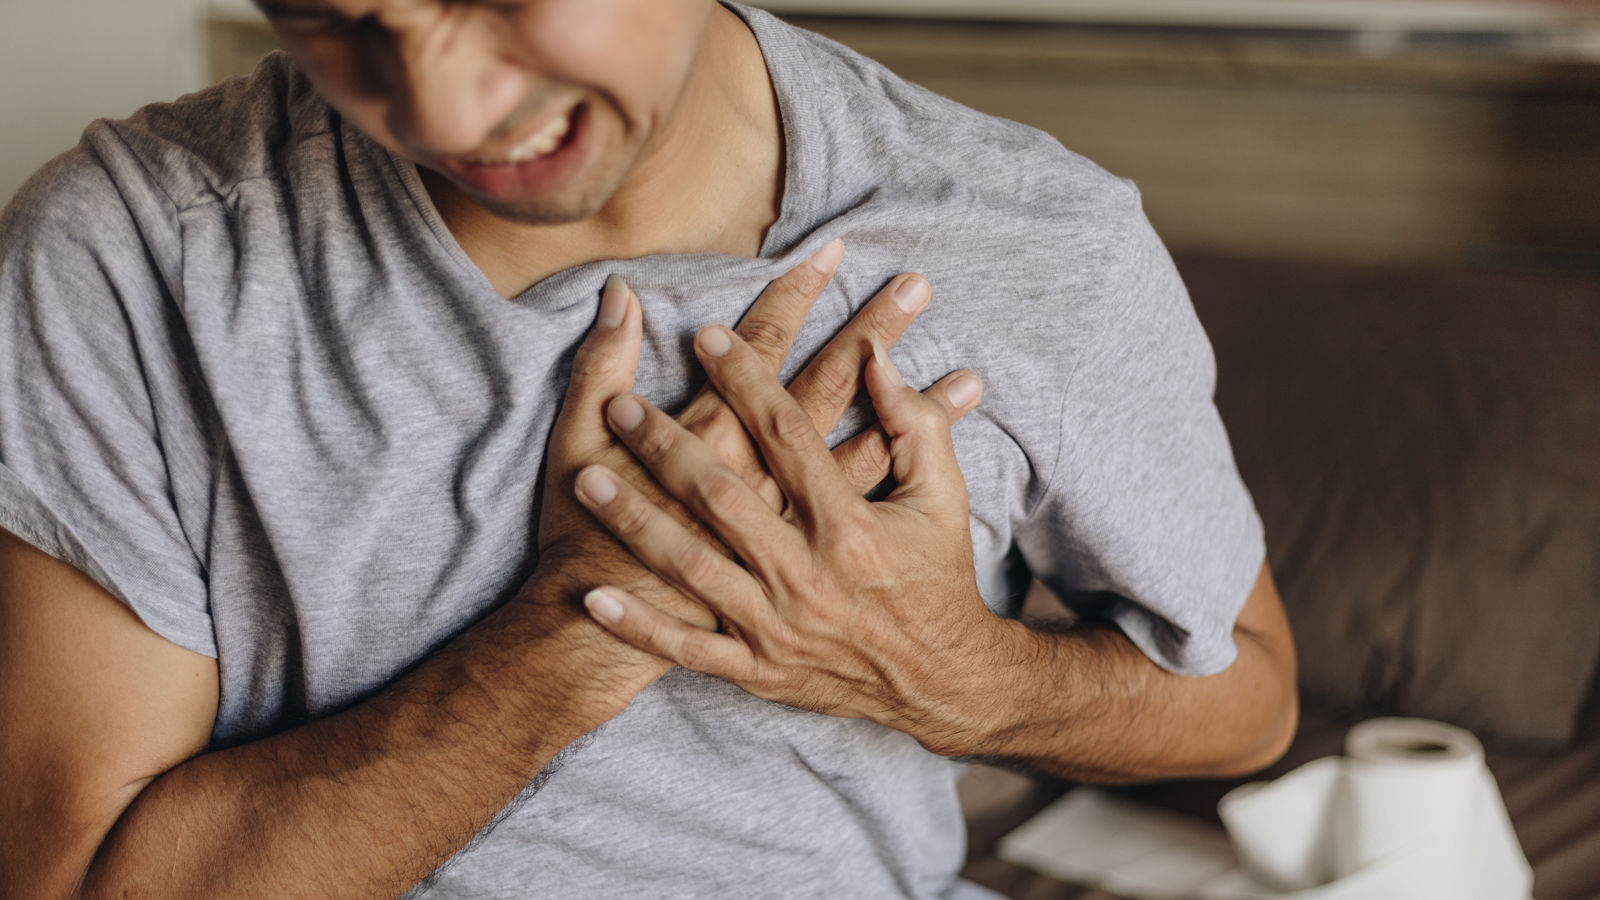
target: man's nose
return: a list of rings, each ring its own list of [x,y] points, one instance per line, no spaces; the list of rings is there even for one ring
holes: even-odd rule
[[[393,86],[396,93],[390,108],[390,129],[414,145],[436,155],[465,155],[480,147],[489,135],[517,108],[528,88],[527,72],[506,57],[501,35],[486,19],[470,15],[453,22],[448,14],[426,21],[404,23],[394,29],[395,75]]]

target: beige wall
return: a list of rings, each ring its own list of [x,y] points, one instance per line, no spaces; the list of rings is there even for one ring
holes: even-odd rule
[[[0,15],[0,123],[0,203],[7,201],[30,174],[54,155],[72,146],[87,123],[100,116],[125,116],[144,103],[174,97],[203,85],[204,59],[201,50],[203,0],[4,0]]]

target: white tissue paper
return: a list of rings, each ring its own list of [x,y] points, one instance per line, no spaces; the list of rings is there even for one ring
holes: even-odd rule
[[[1272,782],[1248,784],[1225,795],[1218,807],[1227,833],[1172,814],[1151,810],[1102,792],[1079,788],[1008,836],[999,846],[1000,857],[1056,877],[1132,897],[1228,900],[1529,900],[1532,878],[1496,785],[1484,763],[1481,744],[1467,731],[1440,723],[1409,719],[1376,719],[1354,727],[1346,739],[1346,756],[1318,759]]]

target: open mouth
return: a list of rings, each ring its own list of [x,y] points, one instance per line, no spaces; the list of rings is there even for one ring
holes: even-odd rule
[[[466,157],[458,160],[466,165],[483,167],[490,166],[517,165],[555,154],[565,145],[573,134],[578,116],[584,105],[578,104],[566,114],[555,118],[508,150],[503,158],[493,159],[478,157]]]
[[[570,180],[584,164],[589,106],[580,102],[564,115],[557,117],[522,139],[515,145],[493,157],[480,155],[445,158],[442,163],[457,179],[487,199],[509,202],[531,199],[558,189]]]

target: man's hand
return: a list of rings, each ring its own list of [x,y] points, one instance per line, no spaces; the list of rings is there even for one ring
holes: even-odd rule
[[[660,491],[653,481],[613,439],[602,417],[606,402],[631,390],[639,355],[643,314],[636,296],[617,278],[608,282],[595,326],[576,356],[571,383],[547,451],[539,535],[539,569],[530,583],[564,585],[566,598],[575,599],[599,581],[623,586],[662,608],[706,628],[716,625],[711,611],[659,580],[594,523],[566,489],[586,465],[604,464],[718,550],[726,552],[681,506]],[[789,393],[819,445],[859,392],[862,367],[875,346],[891,346],[927,304],[932,290],[922,277],[908,274],[894,279],[835,336],[791,383]],[[797,332],[842,259],[844,247],[837,240],[769,286],[737,326],[753,366],[770,382],[780,369]],[[677,423],[771,507],[780,508],[784,496],[752,446],[743,425],[718,392],[707,385],[676,418]],[[889,471],[888,439],[877,424],[833,449],[832,456],[857,497],[879,483]],[[975,406],[976,395],[953,398],[949,390],[964,375],[958,371],[930,388],[927,401],[940,413],[941,428]]]
[[[756,441],[788,508],[775,510],[703,440],[639,398],[625,395],[609,403],[608,418],[620,437],[670,493],[710,527],[743,563],[735,563],[608,465],[591,465],[579,475],[576,494],[591,511],[650,568],[714,610],[725,623],[725,635],[692,626],[615,584],[589,594],[585,601],[596,618],[624,640],[681,665],[727,679],[758,696],[822,713],[873,719],[935,746],[966,725],[945,715],[970,704],[951,702],[950,692],[967,689],[944,674],[965,669],[951,657],[983,655],[1001,642],[1000,621],[985,608],[976,586],[964,480],[957,465],[945,410],[906,385],[881,351],[867,370],[867,385],[892,448],[895,489],[883,502],[869,503],[845,476],[816,433],[806,412],[780,387],[749,344],[719,325],[701,330],[695,348],[712,381]],[[975,378],[966,401],[977,401]]]
[[[1234,627],[1238,659],[1222,673],[1201,678],[1175,675],[1159,668],[1115,628],[1093,625],[1062,634],[1037,631],[987,612],[975,585],[965,489],[943,417],[934,403],[906,387],[882,353],[868,369],[867,385],[891,444],[896,489],[884,502],[868,504],[844,479],[797,407],[759,366],[750,348],[724,328],[704,328],[695,345],[714,385],[753,434],[789,506],[780,514],[756,495],[697,438],[637,397],[619,397],[606,410],[614,429],[670,493],[713,529],[742,562],[735,564],[603,464],[580,472],[575,493],[650,568],[715,610],[727,625],[723,635],[690,626],[616,585],[600,586],[584,598],[593,617],[623,640],[680,665],[724,678],[759,696],[821,713],[870,719],[908,733],[936,754],[995,758],[1078,780],[1121,782],[1183,777],[1229,777],[1260,769],[1280,756],[1294,732],[1297,713],[1293,644],[1270,573],[1264,565]]]

